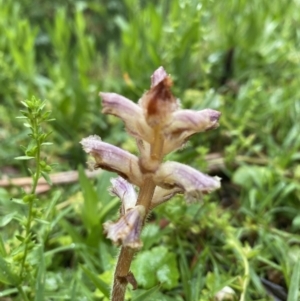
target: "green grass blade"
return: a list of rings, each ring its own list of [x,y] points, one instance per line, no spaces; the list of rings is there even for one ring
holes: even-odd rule
[[[79,179],[84,198],[84,202],[83,206],[82,215],[83,221],[86,227],[90,230],[96,225],[97,225],[99,220],[98,215],[98,196],[93,185],[90,180],[86,175],[84,170],[82,166],[79,166]]]
[[[299,257],[297,261],[297,262],[293,269],[292,276],[289,289],[288,296],[288,300],[286,301],[294,301],[298,300],[299,288],[300,270],[300,262]]]
[[[43,301],[44,299],[45,278],[46,271],[45,268],[45,263],[44,259],[43,246],[40,246],[38,251],[39,261],[38,271],[36,281],[36,290],[35,301]]]
[[[84,272],[90,279],[99,290],[103,293],[105,297],[109,298],[110,293],[109,286],[102,280],[93,272],[87,268],[83,266],[81,266],[81,267]]]
[[[148,297],[149,297],[155,293],[160,289],[160,285],[156,285],[158,286],[155,286],[145,292],[144,292],[132,300],[133,301],[146,301]]]
[[[191,278],[191,272],[189,268],[185,253],[180,238],[177,239],[179,247],[179,252],[180,260],[179,265],[181,277],[182,282],[185,295],[186,299],[189,300],[190,300],[191,296],[191,286],[190,282]]]
[[[1,235],[0,236],[0,256],[6,257],[5,256],[7,255],[3,239]]]

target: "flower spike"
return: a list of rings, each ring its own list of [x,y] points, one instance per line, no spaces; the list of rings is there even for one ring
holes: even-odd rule
[[[183,164],[175,162],[164,162],[164,156],[184,145],[191,135],[213,129],[217,127],[221,113],[211,109],[206,109],[198,111],[190,110],[181,110],[179,101],[171,92],[172,80],[163,67],[159,67],[151,77],[151,88],[135,103],[125,97],[114,93],[100,93],[102,100],[102,113],[114,115],[122,120],[129,135],[134,136],[139,152],[138,157],[115,146],[102,142],[98,136],[91,136],[82,140],[81,143],[85,151],[95,158],[94,168],[101,168],[118,173],[120,177],[111,180],[112,186],[110,190],[111,194],[119,197],[122,203],[119,220],[115,222],[110,221],[103,224],[104,230],[108,238],[112,240],[114,244],[122,245],[114,276],[111,301],[121,301],[125,299],[126,285],[130,282],[134,287],[138,286],[130,270],[130,265],[136,250],[142,247],[140,235],[147,216],[154,208],[170,199],[177,194],[184,194],[188,201],[201,199],[203,193],[210,192],[220,187],[220,177],[211,177]],[[132,184],[138,186],[139,196]]]

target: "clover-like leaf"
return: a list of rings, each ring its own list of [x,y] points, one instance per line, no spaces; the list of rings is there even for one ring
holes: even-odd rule
[[[145,251],[138,254],[132,265],[132,270],[135,277],[138,281],[139,285],[147,289],[152,287],[159,283],[163,286],[161,287],[167,289],[171,289],[177,286],[179,276],[178,267],[177,269],[175,254],[171,253],[165,246],[160,246],[151,249],[150,251]]]

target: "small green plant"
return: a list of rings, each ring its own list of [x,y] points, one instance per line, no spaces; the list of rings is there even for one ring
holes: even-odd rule
[[[120,198],[122,203],[119,220],[115,222],[108,222],[103,225],[108,238],[118,245],[122,245],[115,271],[111,301],[123,301],[125,297],[126,287],[129,282],[136,289],[138,281],[130,270],[131,263],[136,252],[142,245],[140,238],[141,231],[151,210],[170,199],[177,194],[184,194],[187,201],[200,200],[203,193],[208,193],[220,187],[220,178],[206,175],[186,165],[176,162],[168,161],[163,163],[164,157],[171,152],[180,148],[184,145],[190,136],[196,133],[217,128],[220,112],[209,109],[197,111],[180,109],[178,100],[171,93],[172,80],[161,66],[154,73],[151,78],[151,89],[143,95],[138,105],[122,96],[114,93],[101,93],[103,100],[103,113],[114,115],[122,119],[125,124],[127,132],[135,138],[141,156],[137,157],[115,146],[102,142],[98,136],[91,136],[82,140],[81,143],[85,151],[93,156],[96,162],[92,167],[106,169],[117,173],[121,176],[112,180],[111,193]],[[138,195],[133,185],[139,188]]]
[[[50,117],[51,112],[45,110],[45,103],[34,97],[29,100],[21,101],[26,110],[21,110],[22,116],[16,118],[24,119],[24,126],[29,129],[29,142],[27,146],[23,146],[24,155],[14,159],[29,161],[28,170],[32,178],[32,183],[31,188],[27,191],[23,191],[23,196],[21,200],[13,200],[21,205],[27,205],[27,211],[26,217],[15,214],[15,217],[21,226],[20,234],[15,236],[18,242],[8,255],[3,244],[2,255],[7,255],[0,258],[0,262],[2,270],[1,282],[16,286],[23,301],[32,300],[34,296],[37,301],[38,291],[43,287],[36,282],[41,280],[38,271],[42,264],[36,260],[42,252],[44,243],[44,237],[38,237],[37,232],[34,228],[37,223],[47,224],[46,217],[39,203],[40,201],[37,195],[37,189],[38,181],[42,176],[51,186],[51,182],[48,173],[52,170],[52,166],[48,164],[46,159],[42,157],[42,148],[51,144],[47,141],[51,132],[45,132],[42,124],[53,121]]]
[[[15,158],[18,160],[34,160],[34,169],[28,168],[29,171],[32,177],[32,186],[29,193],[24,193],[23,200],[24,203],[28,204],[28,213],[25,221],[25,232],[24,236],[19,236],[22,248],[23,249],[20,257],[21,261],[19,276],[22,283],[30,274],[30,270],[28,269],[27,258],[29,250],[33,248],[35,244],[35,238],[32,229],[33,220],[39,216],[39,212],[36,208],[39,200],[36,194],[36,190],[39,178],[42,177],[51,185],[50,179],[48,174],[53,168],[45,161],[47,160],[41,158],[42,147],[45,146],[52,145],[47,140],[51,132],[45,133],[41,125],[45,122],[49,122],[53,120],[49,118],[51,113],[50,111],[44,111],[45,103],[33,96],[32,99],[22,102],[26,109],[27,110],[20,110],[23,116],[17,117],[25,120],[24,126],[29,128],[30,130],[29,136],[31,139],[27,147],[22,147],[25,155]]]

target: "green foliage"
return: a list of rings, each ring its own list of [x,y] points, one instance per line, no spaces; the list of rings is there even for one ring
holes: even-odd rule
[[[159,246],[151,249],[150,251],[145,251],[138,254],[132,266],[132,269],[135,276],[139,280],[139,284],[145,288],[150,288],[157,284],[161,282],[162,288],[171,289],[176,287],[178,278],[178,271],[176,265],[175,255],[169,252],[167,248],[163,246]]]
[[[298,300],[297,299],[299,295],[299,289],[300,271],[300,262],[298,259],[297,262],[293,269],[293,270],[290,287],[289,291],[288,300],[286,301],[296,300]]]

